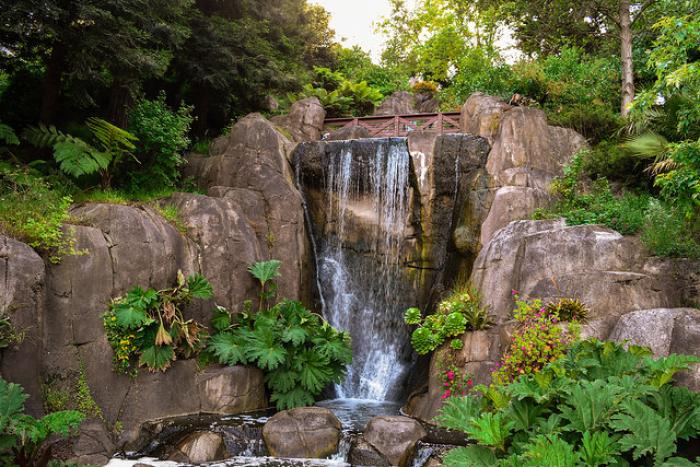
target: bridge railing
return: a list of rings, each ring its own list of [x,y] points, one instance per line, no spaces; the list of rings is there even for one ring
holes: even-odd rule
[[[450,113],[420,114],[385,116],[375,116],[352,118],[336,118],[326,119],[324,125],[324,132],[329,132],[347,127],[357,126],[367,129],[371,138],[392,137],[403,137],[414,131],[434,131],[443,134],[460,132],[460,113],[455,111]]]

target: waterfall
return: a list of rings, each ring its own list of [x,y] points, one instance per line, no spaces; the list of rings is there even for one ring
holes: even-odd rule
[[[403,322],[403,312],[412,302],[413,293],[405,277],[402,255],[409,216],[409,181],[410,157],[405,139],[394,138],[367,142],[328,142],[323,155],[324,175],[321,188],[325,202],[325,225],[316,228],[315,241],[318,281],[324,315],[333,326],[350,332],[353,342],[353,362],[344,381],[335,388],[340,398],[391,400],[398,396],[408,365],[406,352],[407,330]]]

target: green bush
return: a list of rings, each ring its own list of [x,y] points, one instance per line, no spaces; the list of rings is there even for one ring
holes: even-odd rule
[[[166,371],[177,357],[189,358],[197,354],[203,349],[206,336],[203,326],[192,320],[185,320],[182,309],[194,299],[209,299],[214,295],[210,283],[202,276],[197,274],[186,277],[178,271],[177,287],[158,290],[136,287],[124,296],[113,300],[108,311],[103,317],[103,323],[107,334],[107,338],[114,352],[113,360],[117,373],[136,375],[139,366],[145,366],[151,371]]]
[[[658,359],[651,358],[651,350],[632,346],[627,350],[620,344],[589,339],[575,344],[563,357],[548,364],[538,374],[521,376],[506,385],[474,388],[481,395],[449,398],[436,420],[441,426],[466,433],[476,444],[451,450],[443,459],[447,466],[479,465],[490,466],[548,466],[621,465],[694,466],[689,460],[677,457],[678,441],[696,440],[700,434],[700,394],[670,384],[675,374],[700,361],[697,357],[673,355]]]
[[[63,224],[71,219],[68,210],[72,202],[71,197],[55,189],[35,170],[29,167],[23,167],[0,161],[0,230],[10,236],[25,242],[49,258],[50,262],[57,263],[65,255],[81,254],[76,248],[71,228],[63,229]]]
[[[418,325],[411,335],[411,342],[415,351],[421,356],[431,352],[444,343],[446,339],[458,337],[468,331],[473,331],[487,329],[493,324],[489,316],[487,309],[481,306],[481,302],[478,292],[472,288],[455,291],[438,305],[436,313],[427,316],[423,319],[419,308],[410,308],[405,312],[404,321],[409,325]],[[451,348],[458,350],[461,346],[461,340],[454,338],[451,342]]]
[[[3,466],[14,467],[44,467],[49,460],[51,447],[47,442],[51,436],[66,438],[74,434],[84,419],[84,415],[76,411],[61,411],[52,413],[40,419],[24,414],[24,403],[27,397],[21,386],[6,381],[0,377],[0,461]]]
[[[191,108],[183,105],[175,112],[170,109],[165,101],[165,94],[161,93],[155,100],[142,100],[131,110],[129,118],[129,129],[139,140],[135,152],[136,157],[140,161],[140,165],[136,166],[132,164],[130,168],[131,185],[143,189],[170,187],[175,186],[180,177],[180,167],[185,163],[182,154],[190,145],[190,141],[187,136],[192,122]]]
[[[518,324],[517,329],[513,332],[512,341],[508,349],[504,353],[496,371],[492,375],[493,382],[497,385],[508,384],[521,375],[537,373],[547,364],[562,357],[571,344],[578,338],[578,323],[576,319],[570,319],[566,333],[562,325],[563,318],[559,314],[562,308],[567,309],[567,302],[545,307],[540,300],[529,301],[521,299],[515,291],[516,306],[514,317]],[[575,307],[581,315],[581,307]]]
[[[655,200],[651,204],[646,217],[642,237],[644,244],[655,254],[659,256],[695,258],[700,258],[700,221],[687,219],[678,209],[664,204]]]

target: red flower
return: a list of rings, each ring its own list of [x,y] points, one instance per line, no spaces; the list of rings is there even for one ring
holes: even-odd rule
[[[451,396],[451,390],[449,389],[447,389],[441,397],[441,399],[445,399]]]

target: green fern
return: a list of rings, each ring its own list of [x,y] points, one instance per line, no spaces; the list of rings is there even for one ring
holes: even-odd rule
[[[19,145],[20,142],[16,134],[13,129],[9,126],[5,124],[0,123],[0,141],[2,141],[8,145]]]

